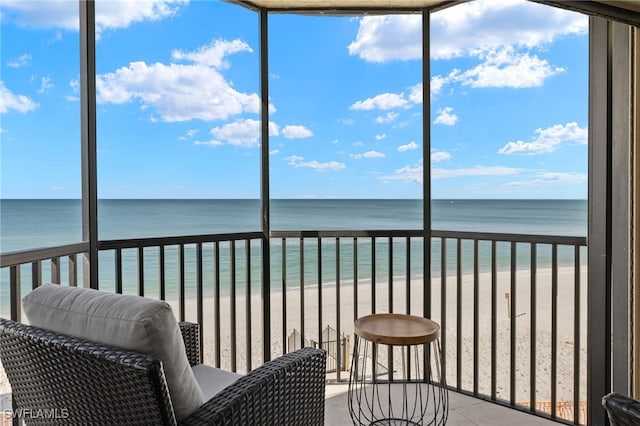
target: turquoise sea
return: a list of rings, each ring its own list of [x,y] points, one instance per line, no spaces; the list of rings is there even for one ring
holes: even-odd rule
[[[260,230],[260,204],[258,200],[109,200],[99,200],[99,236],[100,240],[256,231]],[[587,200],[432,200],[432,229],[439,230],[575,236],[587,236]],[[422,229],[422,200],[297,199],[293,200],[271,200],[271,230],[349,230]],[[81,200],[24,200],[0,199],[0,252],[4,253],[81,241]],[[287,285],[299,286],[299,244],[297,238],[287,242]],[[335,281],[335,239],[324,240],[322,250],[323,262],[322,283]],[[305,285],[318,285],[317,244],[305,243]],[[358,241],[358,279],[371,278],[371,241],[365,238]],[[123,252],[124,287],[136,287],[136,252]],[[340,244],[341,279],[352,279],[353,261],[353,245]],[[113,254],[101,253],[100,274],[101,286],[108,288],[113,285]],[[382,238],[376,242],[377,278],[384,279],[388,262],[388,242]],[[394,274],[401,276],[406,269],[406,247],[403,240],[394,243],[393,255]],[[422,242],[413,238],[411,245],[411,276],[422,276]],[[157,250],[145,250],[145,280],[153,283],[157,276]],[[171,287],[177,270],[176,263],[172,261],[175,250],[167,248],[167,285]],[[507,243],[498,248],[498,266],[503,269],[509,267],[510,251]],[[228,245],[222,245],[220,273],[223,278],[228,277],[229,269]],[[187,280],[194,277],[195,248],[187,246]],[[472,245],[463,242],[463,271],[468,272],[473,266],[470,260]],[[432,272],[440,274],[440,245],[433,243]],[[449,274],[455,272],[455,241],[447,244]],[[259,247],[252,248],[252,275],[260,276]],[[481,242],[480,270],[489,268],[488,244]],[[237,261],[239,281],[244,279],[244,245],[240,245]],[[571,249],[559,251],[559,264],[573,264],[573,254]],[[279,286],[282,281],[280,262],[273,261],[272,279]],[[541,247],[538,253],[540,266],[544,267],[549,261],[550,248]],[[205,283],[211,281],[214,272],[212,262],[206,262],[204,268]],[[518,251],[519,264],[526,266],[528,247],[524,245]],[[0,294],[5,291],[9,272],[5,269],[0,274]],[[280,243],[276,240],[272,245],[272,260],[281,258]],[[213,255],[213,245],[205,245],[204,252],[209,260]],[[30,268],[23,268],[23,282],[29,280]],[[44,264],[45,281],[48,273]]]

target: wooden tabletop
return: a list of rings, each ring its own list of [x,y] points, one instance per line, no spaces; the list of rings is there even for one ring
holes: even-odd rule
[[[356,320],[354,324],[355,332],[359,337],[373,342],[391,345],[409,345],[429,343],[439,338],[440,332],[440,326],[432,320],[420,317],[403,314],[384,313],[382,314],[375,314],[362,317]]]

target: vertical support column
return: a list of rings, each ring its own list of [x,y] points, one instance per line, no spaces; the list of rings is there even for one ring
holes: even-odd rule
[[[431,148],[430,113],[430,9],[423,9],[422,14],[422,57],[423,107],[423,201],[423,315],[426,319],[431,317],[431,206],[431,169],[430,152]],[[429,345],[424,345],[424,353],[422,370],[426,372],[429,367],[428,363],[429,361],[428,351],[430,351]]]
[[[611,157],[610,120],[611,104],[609,42],[609,24],[605,19],[591,17],[589,23],[589,126],[588,239],[589,243],[588,258],[588,280],[587,353],[587,393],[588,421],[590,425],[604,425],[606,416],[600,402],[602,397],[611,390],[611,341],[610,337],[611,323],[610,295],[611,255],[611,178],[610,161]]]
[[[84,255],[84,287],[98,288],[98,240],[97,217],[97,169],[96,146],[96,79],[95,56],[95,5],[94,0],[79,1],[80,41],[80,99],[81,121],[82,201],[82,240],[89,243],[89,252]]]
[[[587,388],[588,420],[590,425],[605,425],[605,414],[600,402],[601,398],[610,391],[611,364],[610,317],[611,311],[610,306],[611,242],[610,238],[611,222],[611,179],[610,160],[611,156],[610,123],[611,104],[609,42],[609,22],[600,18],[590,18],[589,29],[589,140],[588,239],[589,243],[588,260],[588,271],[587,362]]]
[[[261,8],[259,12],[260,28],[260,79],[261,101],[261,211],[262,237],[262,297],[263,327],[263,361],[268,362],[271,357],[271,349],[270,322],[271,318],[270,305],[270,290],[271,284],[270,279],[270,192],[269,159],[269,84],[268,61],[268,11]]]
[[[430,206],[431,198],[431,171],[430,152],[431,148],[430,113],[430,14],[429,9],[424,9],[422,13],[422,62],[423,66],[422,70],[423,92],[423,232],[423,278],[424,282],[423,287],[423,316],[430,319],[431,313],[431,210]]]
[[[640,101],[639,91],[640,87],[640,30],[633,28],[633,55],[632,90],[633,110],[632,145],[634,150],[633,163],[633,217],[633,252],[631,258],[633,262],[632,294],[633,300],[632,359],[633,390],[632,394],[635,399],[640,398],[640,343],[638,339],[640,335],[640,262],[635,259],[640,250],[640,212],[638,208],[640,201],[640,180],[638,174],[640,170],[640,158],[638,154],[640,147],[640,109],[637,105]]]
[[[612,390],[625,394],[630,392],[631,349],[630,342],[632,260],[631,255],[632,215],[632,161],[634,154],[632,140],[633,101],[632,96],[632,30],[625,24],[615,23],[599,18],[590,18],[589,103],[589,229],[587,355],[587,380],[588,420],[590,425],[606,425],[606,418],[600,399]]]
[[[612,163],[611,167],[612,181],[611,201],[612,207],[612,255],[611,262],[612,336],[612,390],[626,395],[630,393],[630,325],[631,309],[630,290],[631,260],[630,255],[631,233],[630,203],[631,197],[631,160],[632,156],[631,135],[631,73],[630,26],[620,23],[610,23],[611,45],[611,79],[612,105],[611,117]]]

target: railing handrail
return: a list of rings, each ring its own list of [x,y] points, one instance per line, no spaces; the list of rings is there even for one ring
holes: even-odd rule
[[[452,238],[466,240],[493,241],[502,242],[531,243],[552,244],[577,246],[587,246],[587,237],[573,236],[563,236],[539,234],[524,234],[502,233],[482,232],[460,231],[451,231],[431,230],[431,236],[441,238]]]
[[[225,233],[217,234],[211,234],[163,237],[138,238],[109,240],[102,240],[98,242],[98,250],[107,250],[133,248],[148,247],[167,246],[185,244],[192,244],[212,242],[235,241],[258,239],[262,237],[262,232],[256,231],[252,232]]]
[[[23,250],[5,253],[0,254],[0,268],[10,267],[28,263],[38,262],[38,261],[84,253],[89,251],[89,242],[79,242],[70,244],[41,248]]]
[[[587,246],[587,237],[573,236],[566,236],[539,234],[526,234],[506,233],[463,231],[435,230],[431,230],[431,237],[468,240],[533,243],[567,245],[576,246],[574,245]],[[418,229],[405,229],[403,230],[393,229],[387,230],[312,230],[290,231],[272,231],[270,235],[273,238],[324,238],[347,237],[424,237],[425,231]]]
[[[261,238],[263,234],[259,231],[247,232],[161,237],[104,240],[98,242],[98,250],[105,250],[164,246],[222,241],[235,241],[255,239]],[[431,237],[470,240],[533,243],[587,246],[587,237],[547,235],[459,231],[437,230],[431,230]],[[271,231],[270,238],[324,238],[347,237],[424,237],[424,231],[419,229],[391,230],[329,230]],[[89,242],[79,242],[70,244],[41,248],[22,250],[0,254],[0,268],[9,267],[59,257],[88,252],[89,248]]]

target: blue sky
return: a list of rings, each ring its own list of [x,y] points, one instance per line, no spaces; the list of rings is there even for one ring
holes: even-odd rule
[[[422,104],[421,17],[417,15],[356,17],[273,15],[269,18],[270,166],[271,198],[422,198],[422,168],[431,161],[433,198],[587,198],[588,21],[586,16],[519,0],[477,0],[432,14],[431,39],[431,152],[423,155]],[[256,13],[222,1],[96,1],[99,198],[258,198],[260,193],[259,31]],[[0,194],[2,198],[80,198],[80,145],[78,8],[76,1],[47,1],[1,0]]]

